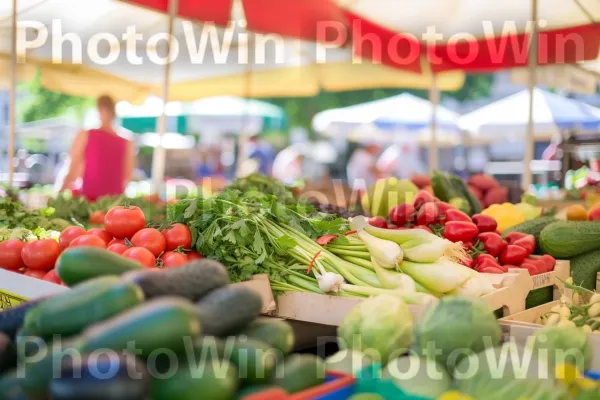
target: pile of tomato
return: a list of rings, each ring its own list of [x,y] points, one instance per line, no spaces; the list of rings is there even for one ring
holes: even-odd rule
[[[192,233],[185,224],[172,224],[159,229],[146,226],[146,219],[141,209],[137,207],[117,206],[107,211],[102,221],[103,226],[87,230],[79,226],[69,227],[60,234],[58,241],[51,239],[44,239],[27,242],[12,240],[0,242],[0,268],[9,270],[55,283],[62,284],[54,268],[57,260],[61,253],[68,248],[81,247],[91,247],[102,248],[137,262],[147,268],[161,267],[166,268],[178,267],[192,260],[204,257],[191,249]]]
[[[497,223],[495,219],[489,216],[478,214],[471,217],[450,204],[439,200],[426,190],[421,190],[416,194],[412,203],[403,203],[391,209],[389,215],[389,221],[382,217],[370,218],[369,223],[380,228],[395,229],[423,229],[456,243],[461,242],[469,256],[462,262],[467,266],[483,273],[492,273],[499,274],[507,272],[511,268],[526,268],[531,276],[536,275],[554,270],[556,262],[552,256],[533,257],[537,241],[534,236],[515,232],[508,234],[505,239],[497,230]]]

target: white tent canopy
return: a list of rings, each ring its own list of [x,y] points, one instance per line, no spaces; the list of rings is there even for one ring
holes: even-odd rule
[[[328,110],[318,113],[313,120],[313,128],[317,131],[330,136],[345,135],[355,140],[370,139],[384,141],[393,141],[401,139],[417,140],[421,142],[429,142],[431,135],[430,131],[433,117],[433,105],[430,101],[420,98],[408,93],[398,95],[379,100],[337,109]],[[440,142],[455,143],[459,141],[458,114],[450,110],[438,105],[436,116],[437,125],[439,130]]]
[[[537,88],[534,91],[534,101],[533,118],[535,137],[539,139],[547,139],[566,130],[573,130],[575,134],[592,133],[600,129],[600,109],[572,99]],[[529,90],[524,90],[476,110],[463,116],[460,120],[460,127],[472,133],[475,137],[500,140],[507,139],[523,139],[527,133],[529,97]]]

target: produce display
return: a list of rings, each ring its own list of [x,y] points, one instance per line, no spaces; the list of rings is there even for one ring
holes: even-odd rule
[[[454,175],[436,172],[430,176],[379,180],[361,196],[361,211],[303,200],[296,191],[258,173],[241,179],[214,195],[184,199],[166,204],[153,195],[138,199],[104,198],[94,203],[64,195],[52,201],[45,210],[27,210],[15,199],[0,198],[0,268],[72,288],[55,296],[33,300],[0,312],[0,398],[66,399],[239,399],[292,394],[320,387],[332,373],[351,374],[356,380],[353,400],[414,397],[421,400],[536,399],[581,400],[600,398],[600,384],[584,376],[597,352],[587,334],[600,332],[600,295],[594,292],[600,264],[600,208],[571,207],[562,215],[546,215],[526,194],[519,204],[506,203],[506,191],[491,177],[476,174],[466,182]],[[280,320],[258,317],[263,309],[261,296],[244,283],[258,274],[267,274],[274,295],[297,292],[331,296],[303,296],[341,303],[345,297],[361,300],[347,315],[337,316],[339,352],[324,360],[313,355],[293,354],[295,340],[292,326]],[[540,325],[525,346],[504,340],[495,314],[488,308],[517,275],[490,276],[526,270],[540,288],[527,296],[527,308],[553,301],[554,278],[565,269],[563,261],[553,275],[557,260],[570,260],[572,277],[561,285],[573,292],[546,306],[535,322]],[[532,358],[531,368],[509,367],[499,373],[488,360],[506,358]],[[52,378],[52,357],[64,351],[79,351],[83,358],[61,363],[62,377]],[[33,362],[35,347],[26,347],[17,364],[15,348],[33,338],[48,347],[49,353]],[[157,371],[168,371],[173,358],[155,355],[158,349],[171,351],[181,367],[164,379],[157,377]],[[92,371],[112,369],[116,372],[110,379],[97,379]],[[115,358],[91,356],[100,348],[115,351]],[[576,357],[561,359],[556,351],[578,352]],[[134,368],[142,373],[134,380],[126,372]],[[484,367],[466,374],[472,362]],[[276,298],[278,305],[291,296]],[[137,352],[127,346],[135,340]],[[502,281],[502,290],[492,286]],[[408,380],[403,372],[414,372]]]
[[[247,287],[230,285],[227,272],[221,264],[210,260],[198,260],[177,269],[164,269],[160,271],[140,270],[124,274],[91,278],[75,285],[68,292],[10,309],[0,313],[0,355],[0,396],[10,393],[10,398],[33,398],[72,399],[95,398],[132,400],[193,399],[197,398],[222,400],[242,398],[247,394],[263,390],[265,385],[271,385],[291,394],[319,385],[325,380],[325,363],[313,355],[289,355],[294,345],[294,332],[287,322],[258,318],[262,307],[261,297]],[[48,354],[29,353],[17,366],[13,341],[28,341],[34,338],[49,348]],[[54,358],[66,351],[82,354],[81,360],[62,364],[60,377],[54,377]],[[78,377],[79,371],[105,371],[110,365],[111,374],[84,373]],[[101,349],[103,355],[113,354],[118,359],[92,356]],[[156,353],[169,351],[169,357],[157,358]],[[128,374],[128,366],[135,366],[137,374]],[[69,338],[61,341],[56,335]],[[173,364],[175,372],[168,374]]]
[[[415,320],[401,299],[379,296],[364,301],[347,315],[338,330],[338,340],[342,350],[325,360],[329,369],[354,374],[361,387],[368,388],[363,394],[370,393],[388,399],[398,398],[441,399],[475,399],[496,400],[524,398],[567,400],[600,398],[600,385],[580,374],[591,362],[591,350],[586,335],[572,326],[553,326],[536,333],[530,346],[522,346],[510,341],[501,343],[502,333],[494,315],[484,303],[477,299],[451,296],[442,299]],[[572,356],[564,359],[557,356],[561,350],[569,350]],[[508,362],[499,364],[501,358]]]

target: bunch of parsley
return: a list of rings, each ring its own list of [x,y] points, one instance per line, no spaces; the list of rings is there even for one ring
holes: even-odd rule
[[[313,206],[298,202],[283,201],[275,195],[252,190],[244,192],[233,189],[228,189],[213,197],[182,200],[168,208],[167,221],[187,224],[192,233],[192,246],[206,256],[224,263],[228,268],[232,281],[237,282],[247,280],[254,274],[267,273],[271,279],[278,280],[285,271],[284,267],[299,263],[298,259],[293,257],[290,250],[296,247],[299,240],[313,240],[324,234],[337,234],[347,231],[347,224],[345,220],[335,216],[318,212]],[[282,234],[282,232],[293,232],[297,234]]]

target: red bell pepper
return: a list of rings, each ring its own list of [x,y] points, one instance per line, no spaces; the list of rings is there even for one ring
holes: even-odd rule
[[[494,232],[488,232],[490,231],[481,233],[477,236],[478,240],[484,244],[484,250],[488,253],[495,257],[500,255],[502,251],[506,248],[507,244],[502,238],[502,237]]]
[[[461,211],[457,209],[449,209],[444,212],[443,218],[440,222],[445,223],[452,221],[461,221],[472,222],[471,218],[468,215]]]
[[[378,216],[378,217],[369,218],[368,223],[373,226],[380,228],[387,229],[388,227],[387,220],[383,217]]]
[[[525,262],[521,264],[521,268],[523,268],[527,269],[531,277],[532,276],[538,275],[540,274],[545,272],[545,271],[540,269],[540,266],[530,262]]]
[[[497,223],[495,219],[491,217],[486,215],[477,214],[472,217],[473,222],[475,223],[478,228],[480,232],[496,232],[497,228]]]
[[[501,274],[505,273],[505,271],[504,271],[499,268],[492,266],[486,266],[478,269],[478,272],[482,273]]]
[[[515,245],[509,245],[500,253],[499,260],[501,264],[505,265],[509,264],[518,266],[522,264],[525,259],[530,255],[527,250],[522,247]]]
[[[435,199],[433,195],[429,192],[425,190],[419,190],[416,194],[412,205],[414,209],[418,210],[425,204],[430,202],[434,202]]]
[[[473,243],[469,241],[468,242],[464,242],[462,243],[462,247],[467,251],[471,250],[473,247]]]
[[[471,222],[463,221],[450,221],[445,224],[443,236],[444,238],[456,243],[457,242],[472,242],[475,237],[477,236],[478,232],[476,225]]]
[[[501,270],[504,272],[508,272],[508,269],[506,267],[499,264],[495,257],[494,257],[489,254],[482,254],[478,256],[477,256],[476,260],[477,270],[481,272],[480,270],[483,268],[490,267],[496,268]]]
[[[547,255],[543,255],[538,259],[543,261],[546,267],[546,271],[549,272],[553,271],[556,265],[556,261],[553,256]]]
[[[318,238],[316,241],[318,245],[324,246],[337,239],[338,237],[338,235],[331,234],[327,234]]]
[[[420,208],[416,218],[416,225],[424,225],[433,224],[438,221],[439,213],[438,207],[436,203],[430,202],[431,203],[426,203]]]
[[[449,210],[455,209],[457,208],[448,203],[440,201],[434,201],[438,208],[439,212],[441,216],[445,216],[446,212]]]
[[[524,234],[517,232],[512,232],[507,235],[507,241],[509,245],[515,245],[523,248],[528,251],[528,256],[532,254],[535,250],[536,246],[536,241],[534,236],[529,234]],[[518,235],[512,235],[516,233]]]

